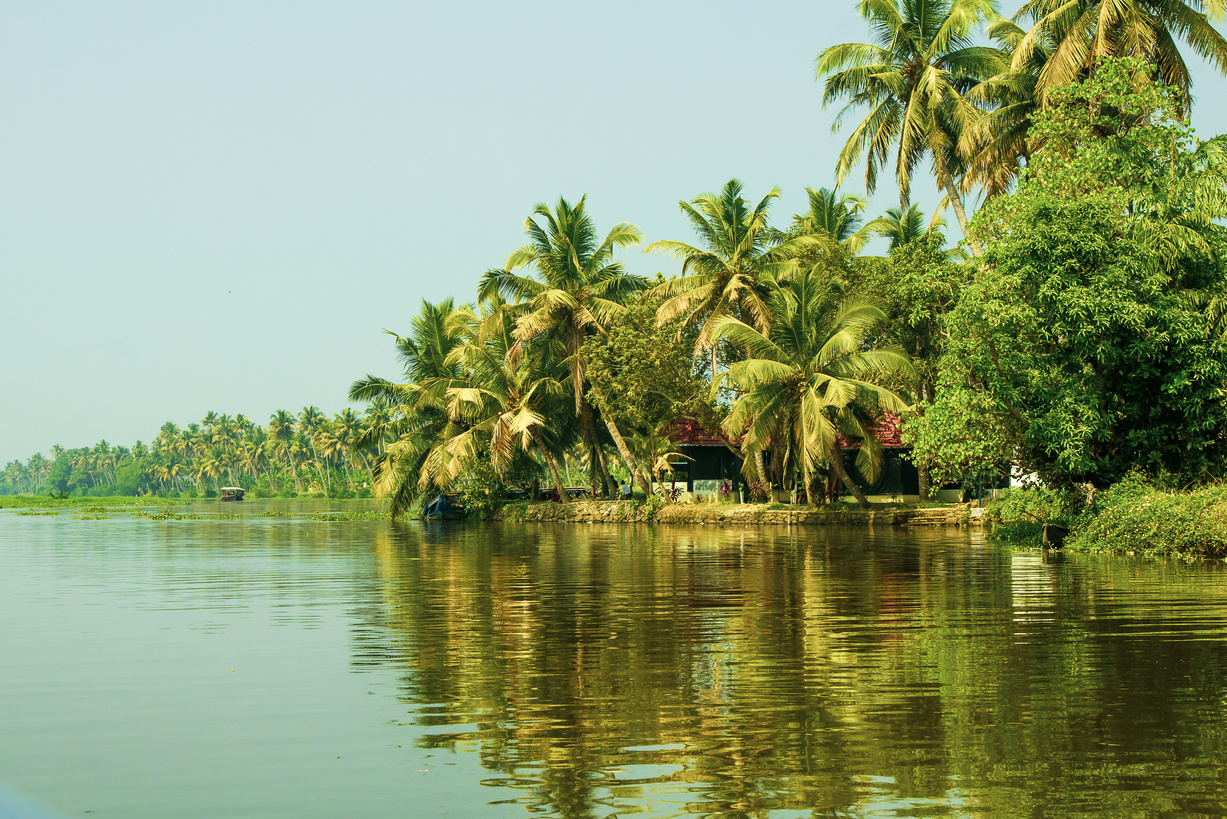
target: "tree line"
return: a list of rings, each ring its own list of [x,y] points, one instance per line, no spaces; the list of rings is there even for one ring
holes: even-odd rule
[[[370,494],[369,486],[373,476],[373,459],[378,458],[384,442],[371,437],[370,430],[385,423],[388,408],[375,401],[361,415],[348,408],[329,418],[318,408],[310,405],[297,414],[282,409],[273,413],[264,427],[239,414],[234,416],[209,411],[202,420],[181,428],[171,421],[164,424],[149,444],[137,440],[131,447],[100,441],[93,446],[67,449],[56,444],[47,458],[37,453],[26,462],[10,461],[0,473],[0,494],[51,492],[91,496],[158,494],[168,496],[214,496],[222,485],[241,486],[262,496],[291,496],[311,492],[343,497]],[[358,450],[354,443],[365,436],[369,448]]]
[[[842,489],[866,502],[848,467],[871,478],[881,457],[882,420],[899,419],[927,496],[931,483],[1010,462],[1052,484],[1109,484],[1134,469],[1204,480],[1222,475],[1226,371],[1223,366],[1224,202],[1222,138],[1198,141],[1188,127],[1191,83],[1178,40],[1223,71],[1227,44],[1211,23],[1222,15],[1220,4],[1174,3],[1031,2],[1008,20],[984,0],[866,2],[859,6],[874,39],[824,48],[815,60],[826,103],[845,103],[834,125],[862,112],[835,164],[840,184],[863,163],[867,193],[892,163],[901,206],[866,223],[862,198],[809,188],[810,209],[779,228],[767,221],[777,188],[755,202],[737,181],[679,204],[697,239],[656,241],[645,248],[681,260],[680,276],[653,282],[628,273],[615,254],[640,243],[639,229],[621,222],[602,237],[586,212],[586,200],[538,205],[524,224],[528,242],[481,279],[475,305],[424,304],[409,336],[397,339],[406,368],[401,382],[369,376],[353,384],[351,399],[383,399],[394,407],[391,444],[376,466],[377,485],[400,511],[425,492],[540,474],[566,502],[561,464],[576,460],[596,491],[611,495],[617,470],[647,490],[677,455],[672,431],[679,417],[696,419],[744,457],[746,481],[756,487],[793,486],[813,503]],[[927,224],[908,196],[915,171],[926,158],[964,233],[960,248],[946,249],[939,219]],[[889,257],[865,257],[862,248],[873,233],[892,236]]]

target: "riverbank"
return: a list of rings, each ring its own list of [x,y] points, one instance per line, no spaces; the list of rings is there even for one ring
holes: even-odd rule
[[[883,507],[864,511],[845,507],[816,507],[780,504],[655,504],[636,501],[601,501],[582,500],[564,504],[550,502],[509,504],[492,513],[491,520],[518,522],[616,523],[623,522],[704,525],[843,525],[866,526],[936,525],[943,526],[979,525],[978,510],[970,508],[975,504],[956,504],[923,508]]]
[[[1063,546],[1067,551],[1220,560],[1227,559],[1227,486],[1211,486],[1182,491],[1157,488],[1135,479],[1128,479],[1094,495],[1088,509],[1080,506],[1084,503],[1056,490],[1034,489],[1010,490],[995,502],[986,515],[986,521],[993,529],[994,538],[1019,546],[1040,547],[1041,521],[1057,522],[1070,529]]]

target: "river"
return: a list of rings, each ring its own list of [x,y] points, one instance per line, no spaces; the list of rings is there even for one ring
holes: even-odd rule
[[[176,511],[238,513],[239,519],[147,520],[116,509],[106,519],[0,514],[0,795],[56,817],[605,817],[1020,816],[1220,816],[1227,811],[1227,573],[1221,565],[1011,551],[966,530],[435,524],[308,520],[319,503],[249,502]]]

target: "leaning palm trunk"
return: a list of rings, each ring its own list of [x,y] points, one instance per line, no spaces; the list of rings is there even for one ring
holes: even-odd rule
[[[944,160],[939,158],[938,164],[939,180],[947,195],[954,210],[962,232],[974,256],[978,257],[983,255],[978,243],[968,228],[968,222],[963,203],[962,197]]]
[[[847,473],[843,465],[843,452],[836,447],[829,456],[832,472],[841,480],[845,487],[854,497],[862,510],[871,508],[869,502],[863,491]]]
[[[765,491],[769,485],[768,478],[765,465],[765,461],[762,449],[756,449],[754,454],[755,464],[759,484]]]
[[[554,487],[559,497],[560,503],[568,503],[568,497],[565,484],[563,482],[562,476],[555,460],[538,435],[534,431],[530,437],[545,461],[553,479],[554,483]]]
[[[646,497],[651,494],[650,482],[645,476],[613,420],[606,415],[605,423],[623,460],[631,470],[633,479],[644,491]]]

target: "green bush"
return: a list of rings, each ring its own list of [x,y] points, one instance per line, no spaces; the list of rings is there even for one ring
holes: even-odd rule
[[[1066,526],[1070,520],[1071,499],[1068,490],[1059,490],[1034,487],[1007,488],[990,502],[984,514],[985,521],[995,525],[1028,523],[1037,525],[1047,522],[1060,523]]]
[[[1093,508],[1078,518],[1066,543],[1066,548],[1083,551],[1161,555],[1176,554],[1187,557],[1206,558],[1227,558],[1227,486],[1215,486],[1187,492],[1177,492],[1152,488],[1139,480],[1127,478],[1097,496]]]

